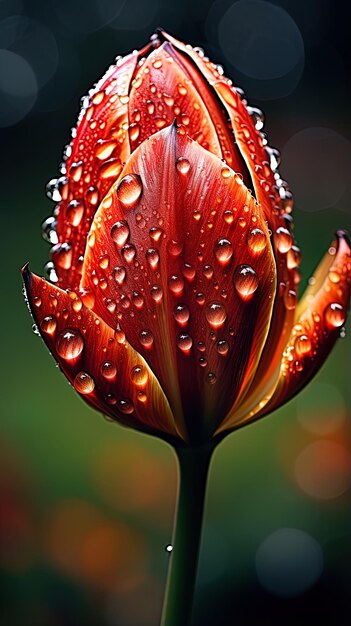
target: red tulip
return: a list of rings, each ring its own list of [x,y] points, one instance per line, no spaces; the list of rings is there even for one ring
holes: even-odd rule
[[[118,60],[83,100],[83,107],[61,170],[62,176],[49,184],[49,195],[58,202],[54,216],[45,222],[46,236],[53,242],[51,277],[57,285],[31,274],[26,266],[23,273],[29,305],[43,339],[65,375],[89,404],[118,422],[158,436],[176,445],[182,476],[178,517],[163,622],[164,626],[185,626],[188,622],[194,585],[207,470],[212,448],[227,433],[276,409],[297,393],[319,369],[335,343],[344,324],[350,296],[351,270],[350,245],[344,232],[339,231],[298,306],[296,293],[299,280],[300,249],[294,243],[291,218],[292,196],[278,172],[278,152],[267,146],[261,112],[248,106],[242,94],[200,51],[184,45],[159,30],[147,47]]]
[[[66,376],[88,403],[119,422],[181,444],[195,444],[218,436],[279,407],[307,383],[324,361],[335,342],[344,323],[349,299],[351,271],[350,247],[344,232],[338,232],[336,242],[328,251],[297,308],[296,293],[300,252],[293,242],[290,193],[277,172],[277,153],[266,145],[260,112],[250,108],[223,73],[197,50],[184,45],[160,31],[144,49],[119,59],[83,100],[83,107],[61,170],[64,175],[49,185],[51,197],[60,199],[55,210],[58,243],[51,249],[58,280],[57,286],[24,271],[29,304],[41,335]]]

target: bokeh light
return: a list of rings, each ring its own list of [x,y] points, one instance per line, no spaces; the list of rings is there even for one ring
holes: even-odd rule
[[[336,431],[342,426],[345,421],[347,410],[346,401],[339,388],[326,382],[315,381],[312,389],[307,390],[296,398],[296,404],[297,416],[300,422],[307,431],[320,435],[326,435]]]
[[[4,127],[11,126],[23,119],[32,108],[36,100],[38,89],[36,77],[29,63],[21,56],[8,50],[0,49],[0,127]]]
[[[351,485],[351,455],[349,450],[345,446],[333,441],[325,440],[319,440],[310,444],[303,449],[298,456],[295,462],[295,474],[297,482],[300,488],[309,495],[313,497],[325,500],[336,498],[348,491]]]
[[[303,593],[317,581],[323,570],[323,554],[320,545],[314,538],[304,531],[294,528],[281,528],[270,535],[263,541],[256,553],[256,569],[258,578],[262,586],[276,596],[285,597],[294,597]]]

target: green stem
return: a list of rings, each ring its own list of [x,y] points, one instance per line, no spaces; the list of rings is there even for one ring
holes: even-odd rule
[[[176,450],[179,463],[179,477],[178,502],[173,535],[172,549],[169,566],[165,597],[161,622],[161,626],[188,626],[190,622],[195,585],[205,499],[208,470],[214,446],[193,448],[182,448]]]

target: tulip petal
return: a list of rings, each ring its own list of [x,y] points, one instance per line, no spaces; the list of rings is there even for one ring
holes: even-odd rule
[[[221,430],[238,426],[247,421],[266,415],[281,406],[294,396],[306,385],[322,366],[340,335],[340,329],[345,322],[351,293],[351,250],[350,243],[343,231],[337,231],[337,241],[332,245],[317,269],[307,288],[296,312],[295,322],[288,342],[280,362],[280,374],[279,381],[271,386],[270,390],[266,397],[258,400],[257,393],[252,396],[250,404],[246,406],[246,411],[241,410],[241,415],[237,415],[235,420],[225,422]]]
[[[175,423],[166,398],[157,380],[142,357],[124,340],[91,311],[73,291],[64,291],[31,273],[26,266],[23,271],[23,275],[29,307],[42,337],[51,353],[68,379],[88,404],[121,424],[146,432],[154,434],[173,442],[182,437]]]
[[[132,85],[129,106],[131,113],[130,140],[133,151],[141,142],[162,128],[168,126],[175,120],[179,126],[183,125],[188,135],[209,151],[225,159],[234,170],[242,173],[245,184],[250,181],[246,177],[247,168],[235,144],[232,132],[228,125],[225,109],[215,92],[199,72],[195,73],[186,56],[182,54],[172,45],[167,40],[147,56]]]
[[[173,125],[149,138],[131,155],[119,179],[104,200],[96,215],[89,235],[81,286],[85,290],[94,295],[93,310],[112,327],[120,324],[130,344],[143,355],[160,382],[168,398],[174,415],[186,422],[189,440],[198,440],[212,432],[238,396],[253,378],[267,335],[276,286],[275,265],[267,228],[261,209],[236,174],[216,157],[191,140]]]
[[[52,257],[58,277],[58,286],[76,288],[79,284],[87,235],[94,215],[102,199],[122,169],[122,164],[129,155],[128,118],[128,99],[129,87],[138,59],[138,53],[133,53],[111,67],[95,87],[83,101],[83,105],[73,140],[69,148],[70,154],[65,163],[66,175],[60,180],[57,191],[61,197],[57,210],[57,226],[58,244],[52,248]]]
[[[264,350],[264,354],[252,385],[246,387],[245,394],[248,398],[259,383],[264,397],[268,385],[279,377],[279,360],[292,328],[296,298],[296,285],[299,280],[298,267],[299,260],[295,263],[292,256],[298,256],[299,252],[294,243],[290,213],[292,209],[292,197],[286,183],[280,178],[277,166],[277,152],[266,146],[267,141],[255,124],[255,115],[250,115],[246,100],[242,99],[237,90],[223,74],[223,69],[211,62],[201,51],[183,43],[161,30],[159,36],[171,43],[174,49],[182,54],[183,64],[188,57],[187,67],[193,81],[201,93],[206,89],[213,91],[212,102],[218,97],[229,116],[236,144],[236,151],[242,155],[243,164],[238,171],[244,172],[244,181],[251,188],[263,210],[269,227],[273,234],[273,248],[276,261],[278,290],[276,295],[270,330]],[[242,396],[236,400],[232,411],[236,411],[244,400]],[[224,157],[230,166],[227,155],[223,153]]]

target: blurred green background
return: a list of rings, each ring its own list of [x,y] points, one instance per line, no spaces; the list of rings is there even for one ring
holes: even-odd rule
[[[82,402],[54,365],[42,341],[31,332],[31,321],[21,294],[20,266],[29,260],[31,269],[40,274],[50,252],[40,236],[40,223],[53,208],[44,193],[44,184],[56,174],[62,151],[78,112],[79,100],[115,56],[142,46],[156,26],[163,26],[181,39],[204,48],[247,93],[250,104],[264,108],[270,143],[282,150],[281,171],[295,193],[296,238],[303,251],[303,285],[330,244],[336,228],[350,226],[351,156],[350,129],[350,72],[349,15],[330,0],[264,2],[259,0],[199,0],[170,2],[133,0],[46,1],[0,0],[0,84],[2,253],[2,398],[0,467],[2,625],[14,626],[155,626],[159,621],[168,557],[164,547],[170,542],[176,494],[176,467],[173,452],[166,444],[109,423]],[[351,572],[351,444],[350,339],[347,330],[316,379],[294,400],[273,415],[228,437],[216,452],[211,470],[193,626],[263,624],[268,626],[324,623],[337,626],[348,625]]]

